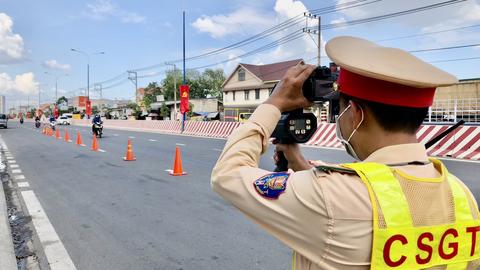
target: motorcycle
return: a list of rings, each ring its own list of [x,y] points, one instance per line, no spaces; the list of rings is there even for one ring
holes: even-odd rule
[[[20,118],[20,124],[23,124],[24,123],[24,119],[22,118]]]
[[[40,128],[41,125],[40,120],[35,120],[35,126],[37,129]]]
[[[92,131],[95,136],[101,138],[103,133],[103,127],[102,123],[104,122],[99,122],[101,123],[94,123],[92,127]]]
[[[50,121],[50,126],[53,131],[55,131],[56,123],[56,121],[52,121],[51,123]]]

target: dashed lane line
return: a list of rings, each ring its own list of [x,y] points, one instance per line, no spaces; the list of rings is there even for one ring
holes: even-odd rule
[[[29,183],[27,182],[18,182],[17,184],[19,188],[25,188],[30,187]]]
[[[150,139],[147,141],[156,142],[158,141],[154,139]]]
[[[13,169],[11,172],[14,174],[20,174],[23,172],[19,169]]]
[[[14,178],[16,180],[24,180],[25,178],[25,176],[23,175],[15,175]]]

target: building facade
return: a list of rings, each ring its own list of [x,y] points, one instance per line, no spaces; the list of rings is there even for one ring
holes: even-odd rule
[[[275,63],[264,65],[239,64],[222,85],[224,112],[224,121],[238,121],[242,114],[253,112],[257,106],[263,103],[269,97],[270,92],[281,79],[286,71],[299,63],[303,63],[302,59]]]
[[[6,112],[6,100],[5,96],[1,95],[0,96],[0,112],[1,114],[5,114]]]

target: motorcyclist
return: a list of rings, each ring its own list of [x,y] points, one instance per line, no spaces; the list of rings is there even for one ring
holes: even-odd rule
[[[53,130],[55,130],[56,119],[55,118],[52,114],[49,119],[50,124]]]
[[[96,125],[101,125],[102,123],[102,122],[101,118],[99,114],[96,114],[92,120],[92,133],[96,134],[95,124]]]
[[[20,116],[20,123],[23,124],[24,120],[23,116],[24,115]]]

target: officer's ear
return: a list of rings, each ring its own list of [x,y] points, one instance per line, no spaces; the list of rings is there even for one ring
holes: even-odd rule
[[[365,115],[365,106],[355,101],[350,100],[349,103],[351,112],[350,114],[350,118],[352,122],[352,124],[351,122],[353,128],[357,127],[364,119]]]

